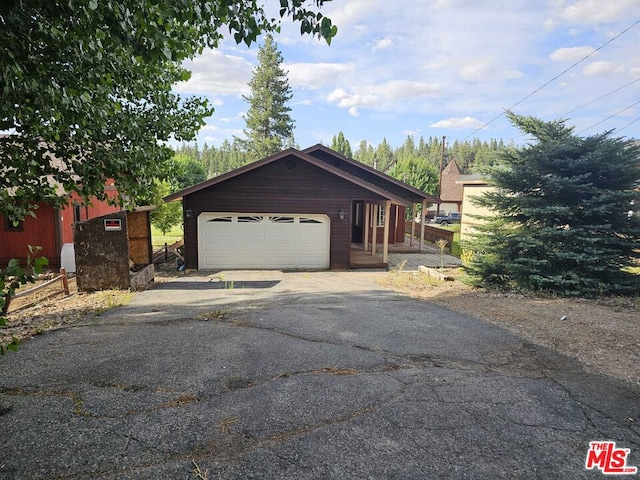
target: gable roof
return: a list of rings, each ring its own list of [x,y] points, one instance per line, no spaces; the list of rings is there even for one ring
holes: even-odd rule
[[[315,157],[293,148],[288,149],[265,158],[251,163],[221,175],[192,186],[164,197],[165,202],[169,202],[179,200],[186,196],[221,183],[231,179],[258,169],[262,167],[289,156],[294,156],[315,166],[346,180],[386,199],[391,201],[396,204],[405,206],[409,204],[409,200],[403,197],[378,186],[327,163]]]
[[[457,182],[463,176],[455,160],[452,160],[442,171],[442,176],[440,197],[442,203],[453,202],[461,202],[463,197],[463,185]]]
[[[379,186],[402,197],[414,202],[425,200],[429,203],[439,203],[438,198],[397,179],[353,159],[347,157],[321,144],[317,144],[302,151],[315,157],[360,179]]]

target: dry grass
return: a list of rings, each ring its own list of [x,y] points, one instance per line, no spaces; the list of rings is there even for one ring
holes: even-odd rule
[[[77,291],[75,280],[70,278],[69,285],[71,295],[66,297],[61,293],[54,293],[59,288],[57,284],[33,295],[16,299],[11,302],[7,317],[8,321],[6,326],[0,328],[0,344],[7,345],[14,337],[21,341],[42,333],[96,318],[106,311],[129,303],[132,293],[125,290],[108,290],[90,293],[82,293]],[[25,290],[33,286],[24,286]]]

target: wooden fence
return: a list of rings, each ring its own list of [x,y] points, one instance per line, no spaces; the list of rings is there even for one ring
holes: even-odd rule
[[[184,245],[184,239],[178,241],[171,245],[165,243],[163,247],[153,253],[153,263],[167,263],[170,255],[174,255],[178,257],[182,260],[184,260],[178,251],[178,249]]]
[[[451,248],[454,242],[454,232],[440,228],[427,225],[425,225],[424,240],[429,242],[434,243],[440,239],[443,239],[447,241],[447,247],[451,252]],[[419,222],[415,222],[415,237],[419,240],[421,229],[421,225]],[[407,221],[405,224],[405,232],[409,234],[411,233],[411,221]]]
[[[69,296],[70,294],[66,269],[62,268],[60,270],[60,274],[52,279],[45,282],[33,288],[16,293],[13,298],[14,299],[27,296],[36,293],[49,287],[59,281],[62,286],[57,290],[52,291],[48,294],[51,296],[64,292],[65,296]],[[12,297],[7,296],[3,314],[7,312],[12,299]]]

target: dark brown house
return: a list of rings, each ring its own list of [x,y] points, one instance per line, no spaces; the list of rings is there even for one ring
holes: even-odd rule
[[[345,269],[353,266],[351,257],[352,243],[375,254],[382,249],[382,263],[386,265],[389,244],[404,242],[406,209],[418,204],[437,203],[438,199],[318,144],[303,151],[289,149],[170,195],[165,201],[183,201],[186,267],[192,269]]]

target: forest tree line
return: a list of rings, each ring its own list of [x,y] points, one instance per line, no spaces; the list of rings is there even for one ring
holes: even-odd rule
[[[385,138],[375,147],[366,140],[362,140],[354,151],[342,132],[333,137],[330,147],[348,157],[393,176],[429,193],[436,193],[438,170],[442,161],[443,168],[454,159],[464,174],[480,173],[495,162],[497,152],[506,146],[501,139],[492,139],[488,142],[479,140],[446,142],[443,156],[442,137],[430,137],[426,139],[422,136],[416,141],[412,135],[407,136],[403,144],[396,148],[392,147]],[[183,144],[175,149],[177,155],[194,159],[203,167],[207,178],[215,177],[256,160],[244,149],[241,141],[237,140],[232,141],[226,140],[218,147],[194,144]],[[292,141],[286,146],[301,148]]]

